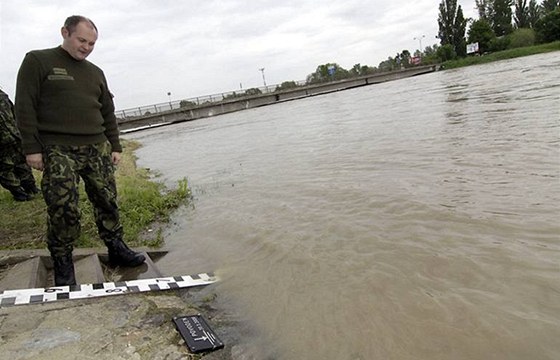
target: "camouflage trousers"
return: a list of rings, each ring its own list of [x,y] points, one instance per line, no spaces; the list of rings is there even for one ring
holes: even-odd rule
[[[26,160],[18,143],[11,144],[5,144],[0,147],[0,185],[6,189],[15,188],[28,184],[35,184],[35,180],[32,173],[31,168],[27,165]]]
[[[100,238],[106,243],[123,238],[123,229],[119,219],[119,212],[117,202],[117,193],[111,154],[111,147],[109,143],[102,143],[93,145],[77,146],[46,146],[43,153],[44,169],[41,186],[48,213],[47,244],[53,258],[72,254],[74,242],[80,237],[80,222],[79,195],[78,186],[81,178],[84,182],[86,194],[93,207],[95,220]]]

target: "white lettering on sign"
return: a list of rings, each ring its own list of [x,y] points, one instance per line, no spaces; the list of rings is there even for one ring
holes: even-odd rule
[[[196,325],[197,329],[200,331],[204,331],[204,329],[202,325],[197,318],[193,318],[192,320]]]
[[[198,335],[196,331],[193,327],[193,324],[189,321],[186,320],[188,319],[183,319],[183,322],[190,334],[193,338],[197,336]]]

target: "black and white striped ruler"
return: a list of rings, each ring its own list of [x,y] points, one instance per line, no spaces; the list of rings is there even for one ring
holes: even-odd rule
[[[12,290],[6,290],[0,294],[0,307],[4,307],[17,305],[34,304],[64,300],[80,299],[113,295],[142,292],[185,288],[206,285],[216,282],[218,279],[211,273],[200,273],[202,274],[193,275],[124,281],[93,284],[84,284],[69,286]]]

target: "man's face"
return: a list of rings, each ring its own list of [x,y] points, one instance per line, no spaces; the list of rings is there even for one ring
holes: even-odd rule
[[[84,22],[80,22],[76,27],[75,31],[69,34],[67,29],[63,27],[61,31],[62,32],[63,40],[62,48],[68,52],[73,58],[79,61],[85,60],[93,50],[97,37],[97,33],[94,28],[89,25],[91,24]]]

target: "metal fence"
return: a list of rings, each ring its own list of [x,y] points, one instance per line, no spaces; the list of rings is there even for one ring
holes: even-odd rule
[[[192,109],[200,106],[209,105],[231,100],[238,100],[244,97],[252,97],[256,95],[273,93],[279,91],[287,90],[280,83],[261,87],[220,93],[179,100],[164,102],[156,104],[143,106],[115,111],[116,116],[122,121],[131,120],[140,117],[180,109]],[[370,76],[381,75],[395,71],[406,71],[402,68],[397,70],[392,69],[387,71],[382,71],[372,74],[363,76]],[[296,88],[309,85],[304,79],[303,81],[294,81]],[[433,65],[427,65],[423,67],[429,67]],[[418,68],[418,66],[413,67]]]
[[[191,98],[160,103],[121,110],[116,111],[115,113],[117,117],[123,120],[128,119],[133,119],[139,117],[183,108],[184,109],[194,108],[198,106],[218,103],[223,101],[262,94],[272,93],[276,91],[281,84],[275,84],[257,88],[253,88],[244,90],[226,92],[217,94],[207,95]],[[306,85],[306,80],[295,82],[297,86],[302,86]]]

